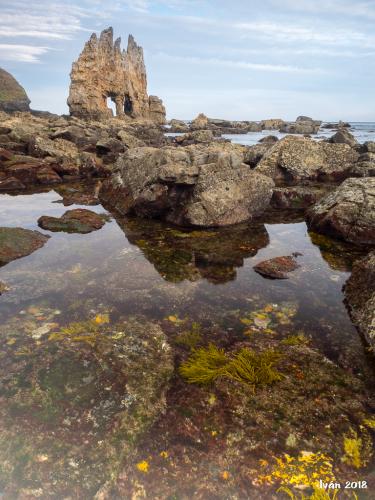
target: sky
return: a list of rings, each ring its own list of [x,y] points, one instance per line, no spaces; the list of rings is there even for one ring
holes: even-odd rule
[[[143,46],[148,78],[148,93],[163,98],[168,118],[191,119],[201,112],[213,118],[240,120],[258,120],[268,118],[294,119],[301,114],[324,120],[375,121],[375,0],[56,0],[0,0],[0,66],[13,74],[29,94],[32,109],[42,109],[57,113],[68,113],[66,102],[69,90],[69,75],[72,62],[76,60],[85,42],[94,31],[98,33],[109,26],[113,27],[115,37],[121,36],[125,47],[129,32],[133,34],[138,44]]]

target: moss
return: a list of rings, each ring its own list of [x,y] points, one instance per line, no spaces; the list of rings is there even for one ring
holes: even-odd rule
[[[282,344],[291,346],[300,345],[304,345],[309,343],[309,339],[305,336],[303,332],[302,332],[289,336],[281,342]]]
[[[223,349],[218,348],[211,343],[207,348],[194,349],[188,360],[182,363],[179,370],[181,375],[190,383],[206,384],[214,381],[220,377],[224,377],[232,379],[248,385],[254,389],[256,387],[270,384],[281,379],[281,374],[275,369],[275,365],[280,358],[280,354],[271,350],[267,350],[261,353],[256,353],[246,348],[242,349],[232,357],[228,356]]]

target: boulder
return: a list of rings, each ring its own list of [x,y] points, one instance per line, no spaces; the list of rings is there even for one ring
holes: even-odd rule
[[[214,136],[212,130],[195,130],[197,131],[190,132],[181,136],[177,136],[175,139],[175,142],[180,145],[185,146],[192,144],[203,143],[209,143],[214,140]]]
[[[145,142],[131,134],[126,130],[121,130],[117,133],[117,137],[122,143],[128,149],[136,147],[141,147],[146,145]]]
[[[39,232],[21,228],[16,228],[0,227],[0,266],[8,263],[14,260],[28,255],[40,248],[48,241],[49,237]]]
[[[358,329],[372,349],[375,350],[375,251],[372,251],[366,256],[354,263],[351,275],[344,287],[345,301],[352,319]]]
[[[74,210],[69,210],[63,214],[60,218],[47,216],[43,216],[38,219],[38,225],[43,229],[55,232],[80,233],[84,234],[101,229],[108,219],[107,216],[96,213],[86,209],[72,209]]]
[[[205,114],[201,113],[191,122],[190,129],[193,130],[198,130],[207,129],[209,125],[209,120]]]
[[[26,186],[18,179],[14,177],[9,177],[3,180],[0,180],[0,191],[13,191],[22,190],[26,188]]]
[[[280,119],[265,119],[267,120],[262,120],[260,123],[262,129],[267,130],[279,130],[284,124],[285,123],[284,120]]]
[[[185,133],[189,132],[189,127],[184,121],[175,119],[171,119],[169,123],[170,127],[167,131],[169,132],[176,133]]]
[[[0,110],[8,113],[12,113],[20,111],[24,111],[26,112],[30,110],[29,103],[30,105],[30,101],[24,89],[23,88],[10,73],[1,68],[0,69]]]
[[[375,141],[367,141],[364,143],[364,147],[365,147],[367,152],[370,153],[375,153]]]
[[[339,130],[329,139],[329,141],[327,142],[338,144],[346,144],[350,146],[350,147],[354,147],[358,145],[358,142],[354,136],[347,129],[343,128]]]
[[[275,144],[264,156],[256,168],[258,172],[276,179],[286,181],[312,180],[323,181],[334,181],[344,179],[350,175],[350,172],[359,156],[357,152],[345,144],[334,144],[323,142],[318,142],[308,138],[291,136],[287,136]]]
[[[307,120],[301,120],[294,122],[288,123],[284,123],[279,129],[280,132],[291,134],[317,134],[319,130],[321,123],[320,121],[314,121],[311,119]],[[303,118],[302,116],[298,118]]]
[[[177,225],[198,226],[218,226],[234,224],[250,219],[268,207],[272,192],[273,183],[271,179],[252,171],[243,162],[242,150],[230,144],[216,145],[207,146],[190,146],[178,148],[166,147],[161,149],[151,148],[137,148],[127,151],[117,162],[116,171],[109,180],[103,183],[99,195],[102,202],[111,209],[123,214],[134,214],[145,217],[162,218]]]
[[[293,271],[300,267],[297,262],[295,254],[290,256],[285,256],[277,257],[267,260],[261,262],[257,264],[253,267],[254,271],[266,278],[273,279],[288,279],[288,274]]]
[[[375,244],[375,178],[349,178],[342,183],[338,188],[323,198],[314,206],[309,209],[307,213],[307,222],[309,227],[313,230],[357,244]]]
[[[360,154],[358,161],[351,170],[351,176],[356,177],[375,177],[375,153],[368,153]]]

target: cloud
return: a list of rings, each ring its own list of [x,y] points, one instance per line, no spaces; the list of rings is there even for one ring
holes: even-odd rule
[[[192,56],[178,56],[169,54],[162,52],[158,52],[152,56],[156,58],[176,62],[182,62],[200,65],[204,67],[208,65],[213,66],[230,68],[247,69],[254,71],[258,71],[282,73],[318,74],[324,74],[327,72],[319,68],[308,68],[289,65],[275,64],[256,63],[245,61],[233,60],[214,58],[207,58]]]
[[[39,56],[45,54],[49,49],[48,47],[32,46],[28,45],[6,44],[0,44],[0,60],[9,61],[14,61],[30,63],[35,63],[39,62]]]

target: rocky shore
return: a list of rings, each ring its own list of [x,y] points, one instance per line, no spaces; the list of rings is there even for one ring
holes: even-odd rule
[[[126,51],[108,28],[98,37],[93,33],[72,69],[68,116],[31,111],[26,93],[15,80],[5,75],[8,94],[0,94],[0,195],[4,199],[34,193],[61,195],[35,216],[33,229],[0,226],[0,268],[6,267],[5,282],[0,281],[0,297],[7,310],[1,326],[2,392],[0,447],[0,486],[10,498],[93,498],[98,500],[151,497],[157,487],[156,498],[275,498],[280,485],[313,490],[317,473],[334,480],[334,466],[340,481],[347,477],[374,480],[366,467],[371,466],[375,403],[369,389],[372,378],[353,347],[352,323],[346,315],[342,299],[371,356],[375,348],[375,142],[359,143],[343,121],[329,126],[338,130],[328,139],[313,139],[323,122],[301,115],[293,122],[267,118],[259,122],[212,119],[202,113],[190,122],[174,119],[165,125],[165,108],[159,98],[148,95],[142,50],[130,35]],[[236,145],[222,135],[269,131],[255,146]],[[18,260],[35,253],[44,257],[17,268]],[[116,117],[108,107],[107,98],[115,103]],[[279,240],[266,227],[272,220]],[[299,296],[303,296],[304,314],[299,312]],[[289,134],[279,140],[275,131]],[[298,248],[295,239],[308,250]]]

